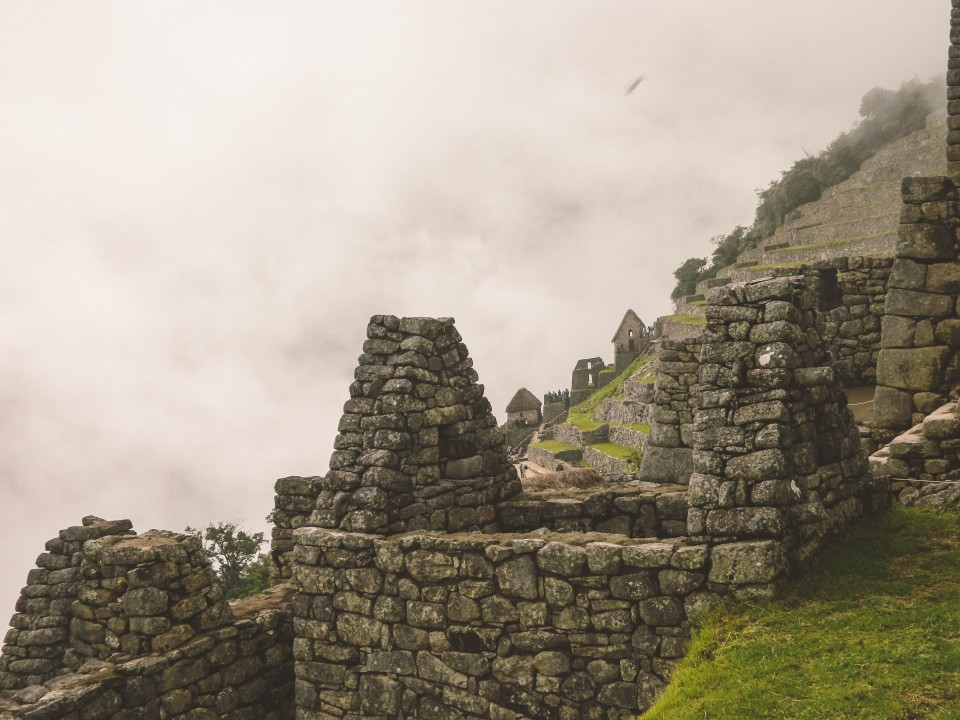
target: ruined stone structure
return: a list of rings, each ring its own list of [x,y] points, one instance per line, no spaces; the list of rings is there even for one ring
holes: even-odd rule
[[[628,309],[611,341],[614,345],[615,369],[615,374],[619,375],[627,368],[634,359],[649,349],[652,332],[632,309]]]
[[[290,611],[291,587],[282,585],[250,600],[227,604],[197,537],[161,531],[133,535],[129,520],[110,522],[88,516],[80,526],[68,528],[47,543],[24,587],[0,656],[0,690],[12,691],[0,700],[0,717],[133,720],[139,718],[242,718],[276,720],[293,717],[293,629]]]
[[[616,376],[613,369],[608,369],[600,357],[577,360],[572,376],[570,395],[570,404],[575,405],[588,397],[599,388],[605,385]]]
[[[517,489],[516,473],[505,457],[502,437],[466,349],[450,318],[402,318],[375,315],[368,326],[366,340],[340,423],[334,450],[311,521],[315,526],[365,532],[402,532],[408,530],[480,530],[494,521],[494,504]]]
[[[952,0],[948,156],[951,178],[907,178],[896,260],[831,260],[797,274],[707,289],[706,326],[687,324],[660,340],[654,390],[636,389],[652,402],[653,427],[640,473],[591,490],[522,492],[476,372],[451,319],[372,317],[326,475],[277,480],[271,549],[276,587],[246,600],[227,603],[196,537],[160,531],[134,535],[128,522],[89,517],[50,540],[29,574],[0,655],[0,717],[4,720],[294,720],[394,720],[398,718],[517,720],[631,719],[651,704],[688,646],[692,626],[722,598],[768,598],[834,533],[895,495],[920,504],[946,494],[960,498],[960,421],[955,400],[960,329],[957,229],[960,219],[960,0]],[[876,361],[878,435],[897,439],[872,457],[872,475],[842,390],[842,381],[869,382]],[[598,357],[577,362],[570,401],[577,403],[615,375]]]

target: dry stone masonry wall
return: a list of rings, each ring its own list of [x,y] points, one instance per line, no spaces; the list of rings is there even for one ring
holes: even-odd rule
[[[823,343],[832,358],[832,364],[844,386],[875,384],[877,359],[881,344],[881,325],[886,299],[887,285],[893,260],[889,258],[848,257],[818,263],[806,274],[817,297],[819,312],[817,326]]]
[[[575,536],[552,539],[481,535],[452,537],[417,535],[387,539],[361,534],[306,528],[296,531],[299,596],[295,604],[297,695],[300,718],[336,717],[346,720],[404,718],[471,718],[569,720],[584,718],[631,718],[651,704],[676,660],[687,651],[691,618],[716,602],[706,546],[667,542],[635,544],[613,535],[614,542],[589,542]]]
[[[767,539],[766,551],[772,557],[782,554],[803,562],[817,550],[823,537],[883,501],[883,487],[874,487],[847,402],[816,328],[816,297],[801,277],[785,277],[716,288],[708,292],[707,325],[700,357],[698,407],[695,417],[695,472],[690,481],[688,532],[719,542],[749,538]]]
[[[657,345],[653,396],[652,425],[640,469],[640,478],[652,481],[687,484],[693,468],[693,426],[698,390],[697,386],[701,338],[699,334],[695,337],[680,339],[670,339],[663,337]]]
[[[897,256],[891,272],[882,326],[881,349],[878,356],[875,419],[879,440],[886,442],[899,432],[921,421],[924,416],[948,400],[950,388],[959,380],[960,318],[957,307],[960,284],[957,233],[960,222],[960,196],[955,182],[948,178],[904,178],[902,189],[904,205],[897,244]]]
[[[133,535],[128,520],[109,522],[88,516],[83,525],[62,530],[38,559],[38,568],[30,574],[0,658],[0,688],[13,691],[0,701],[0,717],[28,720],[157,719],[161,718],[289,720],[293,718],[292,616],[288,608],[292,587],[285,584],[229,606],[197,537],[162,531]]]
[[[401,532],[407,530],[479,530],[493,523],[495,502],[520,490],[515,471],[506,459],[503,438],[467,351],[450,318],[399,318],[392,316],[373,316],[367,329],[367,337],[340,423],[335,446],[312,519],[313,525],[364,532]]]

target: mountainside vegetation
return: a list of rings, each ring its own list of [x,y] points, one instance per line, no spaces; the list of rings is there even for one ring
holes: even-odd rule
[[[689,654],[681,660],[664,695],[641,720],[740,720],[744,718],[839,719],[894,718],[960,718],[960,575],[960,513],[938,515],[898,506],[852,528],[846,536],[821,552],[812,569],[780,600],[727,606],[696,630]]]
[[[685,260],[674,273],[677,282],[671,294],[672,300],[694,294],[697,282],[715,276],[720,269],[735,263],[738,255],[759,245],[762,239],[772,236],[793,211],[805,204],[819,199],[824,190],[845,180],[858,170],[862,164],[884,146],[924,127],[927,115],[943,105],[943,77],[924,83],[914,79],[902,84],[898,91],[875,87],[863,96],[859,110],[861,120],[849,131],[841,134],[824,150],[816,155],[807,155],[794,163],[766,188],[757,192],[759,200],[751,227],[738,226],[728,233],[712,238],[714,248],[710,257],[696,257]]]

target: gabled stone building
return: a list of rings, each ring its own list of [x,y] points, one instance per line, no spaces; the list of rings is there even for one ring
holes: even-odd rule
[[[618,375],[626,369],[633,360],[648,349],[652,332],[632,309],[628,309],[611,341],[614,345],[614,358],[615,371]]]

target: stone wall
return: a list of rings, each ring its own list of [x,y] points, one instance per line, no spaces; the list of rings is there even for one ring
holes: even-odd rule
[[[608,398],[603,401],[602,408],[594,415],[597,419],[619,424],[651,424],[653,414],[653,385],[649,384],[644,387],[649,388],[649,398],[645,400],[639,397],[626,397],[622,399]]]
[[[609,429],[609,442],[632,448],[642,452],[646,449],[648,439],[648,435],[630,427],[611,425]]]
[[[515,499],[501,503],[497,508],[498,523],[502,532],[530,533],[543,529],[558,532],[591,532],[612,533],[634,538],[680,537],[687,534],[686,520],[688,507],[686,487],[676,485],[662,485],[635,482],[569,497],[557,492],[523,493]]]
[[[46,543],[44,552],[38,556],[36,569],[30,571],[26,583],[16,604],[16,613],[11,620],[11,628],[6,634],[0,658],[0,690],[16,689],[41,684],[67,669],[67,660],[71,645],[73,615],[72,608],[83,586],[81,565],[83,558],[82,550],[85,542],[105,537],[130,535],[130,520],[108,521],[92,516],[84,517],[82,525],[61,530],[56,537]]]
[[[924,418],[922,422],[898,436],[888,445],[872,455],[870,459],[871,469],[875,475],[889,477],[891,492],[902,502],[909,504],[915,498],[924,497],[932,491],[938,493],[949,488],[940,484],[947,483],[960,488],[960,419],[957,412],[957,402],[952,402],[942,406]]]
[[[547,403],[545,402],[543,406],[543,423],[549,423],[561,417],[567,410],[567,402],[557,402]]]
[[[612,536],[608,543],[570,535],[536,538],[482,535],[448,537],[421,534],[392,539],[306,527],[296,531],[298,599],[295,605],[297,701],[302,717],[384,720],[388,718],[536,718],[546,720],[585,718],[631,718],[652,703],[677,659],[686,653],[691,623],[727,589],[731,566],[722,557],[711,564],[707,546],[673,542],[643,543]]]
[[[697,405],[699,356],[702,337],[698,334],[695,338],[676,339],[662,338],[657,345],[652,424],[639,474],[641,479],[652,481],[687,484],[693,469],[693,430],[694,412]]]
[[[496,422],[465,345],[450,318],[402,318],[380,315],[371,317],[363,349],[340,423],[328,472],[324,478],[311,525],[366,532],[397,532],[420,529],[447,530],[482,529],[494,521],[494,503],[520,490],[515,470],[507,461],[503,435]]]
[[[802,277],[787,277],[726,286],[708,291],[707,325],[700,357],[698,407],[695,420],[695,472],[690,481],[689,533],[719,542],[753,537],[771,539],[771,552],[783,552],[795,561],[804,561],[817,551],[824,537],[883,501],[886,489],[873,484],[846,399],[816,328],[816,297]]]
[[[274,509],[270,516],[270,520],[273,524],[271,539],[271,580],[275,583],[292,579],[293,547],[293,529],[308,525],[322,487],[323,477],[292,477],[278,479],[274,486],[275,492]]]
[[[615,476],[622,476],[636,468],[628,461],[617,457],[608,455],[599,450],[588,445],[583,447],[583,459],[587,465],[595,470],[600,474],[608,477]]]
[[[129,521],[108,522],[89,516],[82,525],[61,531],[38,559],[38,568],[30,573],[0,657],[0,688],[10,691],[0,702],[5,717],[31,719],[156,718],[160,717],[293,719],[293,701],[291,585],[281,586],[230,606],[225,600],[198,537],[161,531],[132,535]]]
[[[583,452],[581,448],[573,448],[557,452],[553,452],[536,446],[529,446],[527,449],[527,456],[530,461],[550,470],[554,469],[558,463],[571,464],[577,464],[582,460]]]
[[[826,349],[833,358],[832,364],[844,386],[875,384],[877,360],[881,345],[880,333],[892,258],[849,257],[817,263],[812,270],[807,270],[806,275],[817,297],[818,311],[817,328]]]
[[[960,177],[960,0],[952,0],[952,6],[950,36],[951,45],[949,51],[947,83],[948,115],[947,154],[948,173],[953,177]]]
[[[960,266],[958,262],[957,231],[960,226],[959,195],[955,182],[947,178],[908,177],[903,180],[902,195],[904,203],[894,264],[890,275],[877,368],[877,390],[875,400],[875,423],[878,439],[885,443],[900,431],[920,422],[923,416],[947,401],[950,388],[960,377],[957,352],[960,347],[960,314],[957,309],[960,286]]]

